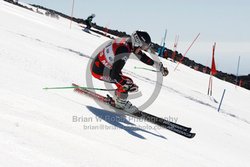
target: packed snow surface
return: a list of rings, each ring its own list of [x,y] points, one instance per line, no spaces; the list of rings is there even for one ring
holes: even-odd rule
[[[243,89],[213,77],[213,98],[207,96],[207,89],[209,76],[182,65],[175,71],[176,63],[164,59],[160,60],[168,67],[170,74],[164,78],[162,84],[157,82],[157,76],[155,72],[133,68],[138,67],[152,68],[133,58],[129,59],[124,69],[124,74],[130,76],[139,87],[141,96],[130,100],[135,106],[142,106],[151,96],[155,87],[161,87],[160,94],[152,104],[143,111],[191,127],[196,136],[192,139],[188,139],[144,121],[121,116],[104,109],[91,98],[77,94],[72,89],[44,90],[43,87],[70,86],[72,82],[85,86],[87,85],[86,81],[91,78],[88,69],[88,65],[96,48],[110,39],[96,34],[91,34],[84,32],[82,27],[75,23],[70,27],[70,21],[61,17],[57,19],[48,17],[13,5],[6,2],[0,1],[0,110],[0,167],[47,167],[51,166],[56,167],[108,167],[112,166],[121,167],[134,166],[153,167],[167,166],[171,167],[186,166],[213,167],[217,166],[236,167],[244,167],[249,166],[250,148],[250,91]],[[227,89],[220,113],[216,112],[224,89]],[[104,83],[92,78],[95,87],[105,88]],[[103,96],[107,93],[99,91]]]

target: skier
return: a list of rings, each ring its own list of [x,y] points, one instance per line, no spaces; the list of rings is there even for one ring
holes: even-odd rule
[[[88,33],[92,26],[92,21],[95,16],[95,14],[92,14],[85,20],[87,28],[86,26],[85,31],[88,31]]]
[[[168,70],[161,62],[157,62],[148,57],[142,50],[147,51],[151,46],[151,39],[148,33],[144,31],[134,31],[130,37],[126,38],[118,38],[112,41],[100,51],[94,59],[91,65],[91,72],[94,77],[100,80],[111,83],[115,84],[117,88],[115,92],[115,96],[112,98],[115,102],[115,107],[126,111],[130,113],[135,113],[139,110],[133,105],[128,100],[127,102],[128,92],[134,92],[138,91],[138,86],[134,83],[132,79],[127,76],[123,75],[121,71],[125,64],[131,53],[135,54],[138,59],[144,63],[148,65],[156,67],[162,74],[164,76],[168,76]]]

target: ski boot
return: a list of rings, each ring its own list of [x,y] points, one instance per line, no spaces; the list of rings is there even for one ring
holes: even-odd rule
[[[133,104],[129,101],[127,101],[128,93],[124,93],[118,92],[116,90],[114,98],[115,106],[117,108],[125,111],[131,114],[134,114],[138,112],[138,108],[136,106],[132,105]]]

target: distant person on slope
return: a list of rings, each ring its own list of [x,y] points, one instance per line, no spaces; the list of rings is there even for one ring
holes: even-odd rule
[[[92,25],[92,21],[95,16],[95,14],[92,14],[85,20],[87,28],[86,26],[85,31],[89,31],[91,29]]]
[[[169,71],[165,68],[161,62],[156,62],[147,56],[142,50],[147,51],[151,46],[151,39],[148,33],[144,31],[134,31],[130,37],[126,38],[118,38],[112,41],[106,46],[97,55],[93,60],[91,67],[91,71],[93,76],[98,79],[107,82],[115,84],[117,88],[115,92],[115,96],[112,98],[115,102],[115,107],[119,108],[131,113],[135,113],[138,111],[137,108],[128,101],[127,102],[128,92],[134,92],[138,91],[138,85],[134,84],[132,79],[122,74],[122,70],[127,60],[132,53],[136,55],[139,60],[148,65],[156,67],[162,74],[163,76],[167,76]]]

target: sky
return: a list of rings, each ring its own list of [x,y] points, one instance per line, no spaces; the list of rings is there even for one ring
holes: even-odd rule
[[[199,32],[201,35],[186,56],[204,65],[210,66],[211,62],[212,46],[216,41],[215,59],[218,70],[234,74],[236,74],[237,62],[240,55],[240,67],[239,74],[243,75],[250,74],[250,66],[248,62],[250,62],[250,1],[246,0],[205,0],[156,0],[136,0],[138,1],[128,0],[124,1],[110,0],[103,1],[97,0],[74,0],[74,17],[86,19],[92,13],[97,14],[93,21],[102,26],[106,26],[111,29],[115,29],[129,33],[129,34],[138,29],[147,31],[151,35],[152,41],[160,44],[164,35],[165,29],[167,29],[166,47],[172,49],[176,34],[179,35],[179,40],[177,52],[184,53]],[[73,0],[18,0],[24,2],[31,4],[36,4],[59,11],[68,15],[71,15],[72,4]]]

